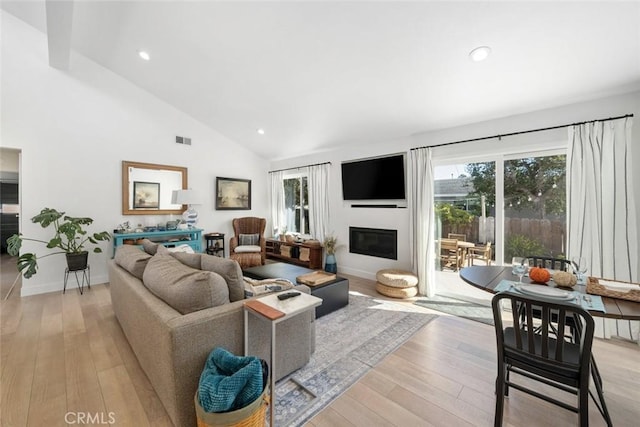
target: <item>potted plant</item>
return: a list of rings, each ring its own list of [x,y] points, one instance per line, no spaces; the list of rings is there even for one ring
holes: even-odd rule
[[[38,270],[37,260],[49,256],[62,253],[66,254],[69,271],[76,271],[85,269],[87,265],[88,253],[84,248],[85,244],[89,243],[97,245],[99,241],[110,241],[110,234],[105,231],[88,235],[84,228],[92,223],[93,219],[85,217],[74,217],[66,216],[64,212],[60,212],[55,209],[43,208],[39,214],[31,218],[31,222],[40,224],[43,229],[53,225],[55,234],[48,242],[37,239],[26,238],[19,234],[15,234],[8,239],[8,253],[13,256],[19,256],[17,263],[19,271],[23,272],[25,278],[31,278]],[[33,253],[26,253],[19,255],[23,240],[39,242],[45,244],[48,249],[58,248],[62,251],[47,254],[39,257]],[[102,253],[101,248],[95,246],[93,253]]]
[[[337,237],[330,235],[325,237],[323,244],[326,251],[325,266],[325,271],[332,273],[337,273],[337,262],[335,257],[335,253],[337,245]]]

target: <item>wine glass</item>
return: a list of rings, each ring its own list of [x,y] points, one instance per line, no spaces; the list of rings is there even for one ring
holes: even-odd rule
[[[583,282],[587,271],[587,262],[585,257],[573,257],[572,260],[572,264],[577,276],[577,278],[579,282]]]
[[[529,262],[528,258],[518,257],[512,257],[512,273],[519,276],[519,284],[522,284],[522,277],[526,274],[529,269]]]

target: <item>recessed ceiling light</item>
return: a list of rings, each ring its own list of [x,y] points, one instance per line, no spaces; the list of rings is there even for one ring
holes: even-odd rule
[[[481,46],[474,49],[469,53],[469,57],[474,61],[477,62],[485,60],[490,54],[491,52],[491,48],[487,46]]]
[[[259,128],[258,130],[257,128],[257,133],[261,135],[264,135],[265,134],[265,130],[261,128]]]
[[[139,53],[138,54],[143,60],[148,61],[150,60],[150,56],[148,52],[143,50],[141,50],[137,52]]]

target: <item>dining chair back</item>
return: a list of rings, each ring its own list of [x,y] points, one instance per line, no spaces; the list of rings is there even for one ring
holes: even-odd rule
[[[461,241],[467,241],[466,238],[466,234],[460,234],[452,233],[448,233],[448,238],[451,239],[455,239]]]
[[[562,258],[557,258],[542,256],[533,255],[525,257],[528,258],[530,267],[540,267],[553,270],[558,270],[570,272],[576,271],[574,263],[572,261]]]
[[[440,248],[439,255],[440,260],[443,268],[449,268],[457,270],[462,266],[462,250],[458,246],[458,241],[455,239],[442,238],[439,241]]]
[[[589,426],[589,413],[588,406],[594,324],[592,316],[580,306],[567,301],[561,301],[532,297],[513,292],[503,292],[493,296],[492,305],[496,335],[498,371],[496,382],[496,405],[494,422],[495,426],[501,426],[504,406],[504,397],[508,396],[509,386],[513,388],[577,413],[580,426]],[[577,405],[573,406],[531,387],[530,383],[516,382],[509,377],[512,372],[578,396]],[[612,425],[600,387],[597,387],[599,402],[590,394],[608,425]],[[574,340],[565,340],[564,331],[569,319],[573,322],[578,332]],[[539,320],[534,315],[534,310],[542,313]]]
[[[481,246],[472,247],[467,249],[468,263],[469,267],[473,265],[473,260],[478,259],[486,262],[486,265],[490,265],[492,260],[492,251],[491,242],[487,242],[485,245]]]

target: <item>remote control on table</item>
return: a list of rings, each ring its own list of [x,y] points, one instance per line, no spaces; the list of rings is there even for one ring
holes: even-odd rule
[[[301,292],[288,292],[278,295],[278,299],[280,300],[284,300],[295,297],[301,294],[299,293]]]

